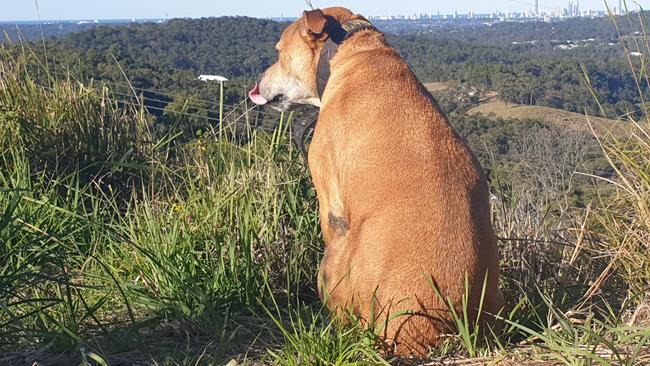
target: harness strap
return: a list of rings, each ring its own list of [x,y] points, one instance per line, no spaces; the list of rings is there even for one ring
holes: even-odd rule
[[[314,108],[313,108],[301,115],[297,120],[298,122],[293,125],[292,141],[300,151],[306,162],[308,159],[308,150],[305,144],[306,137],[308,132],[314,128],[318,119],[318,111]]]

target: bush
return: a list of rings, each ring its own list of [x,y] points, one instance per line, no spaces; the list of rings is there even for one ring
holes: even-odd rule
[[[78,172],[83,184],[92,181],[99,185],[104,186],[120,184],[124,186],[130,179],[129,167],[143,163],[152,147],[152,137],[147,127],[148,121],[145,115],[132,106],[125,106],[113,99],[107,89],[98,89],[69,80],[55,80],[46,74],[29,73],[25,70],[40,70],[35,59],[24,55],[16,55],[0,49],[0,122],[2,126],[0,138],[3,148],[22,149],[31,169],[43,173],[51,178],[62,177]]]

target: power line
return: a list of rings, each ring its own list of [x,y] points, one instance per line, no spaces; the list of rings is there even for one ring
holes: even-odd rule
[[[161,91],[154,89],[149,89],[133,87],[134,89],[153,94],[161,95],[170,99],[170,101],[149,97],[142,95],[137,97],[154,103],[169,104],[174,101],[182,100],[185,101],[199,101],[219,107],[216,103],[197,98],[171,94],[167,92]],[[92,79],[92,81],[112,86],[115,86],[131,90],[131,86],[103,80],[98,80]],[[264,110],[266,111],[255,110],[250,112],[279,118],[281,113]],[[192,108],[199,111],[217,114],[217,110],[205,108],[192,104],[188,104]],[[64,76],[67,80],[71,78],[79,83],[84,84],[81,79],[69,74],[64,74],[53,72],[54,75],[59,76]],[[117,92],[109,88],[109,91],[114,94],[124,97],[134,98],[135,96],[131,94]],[[225,118],[238,111],[237,107],[246,101],[244,100],[238,105],[234,107],[223,117]],[[87,84],[91,82],[90,80],[86,80]]]
[[[146,100],[156,103],[170,104],[173,101],[183,100],[184,101],[196,101],[204,103],[210,106],[218,107],[218,103],[213,102],[193,97],[173,94],[156,89],[149,89],[134,87],[127,85],[104,80],[92,80],[96,82],[120,88],[124,88],[129,91],[133,89],[148,93],[161,95],[170,99],[170,101],[142,96]],[[203,112],[207,112],[216,114],[219,112],[213,109],[204,108],[195,104],[188,104],[192,108]],[[254,113],[262,114],[279,118],[282,114],[277,112],[266,110],[265,111],[255,110]],[[67,78],[71,77],[78,82],[82,82],[79,79],[71,75],[67,75],[58,73],[54,75],[65,76]],[[133,97],[131,94],[119,93],[111,90],[111,92],[122,96]],[[236,106],[224,117],[228,117],[237,111],[237,106]],[[90,82],[90,79],[85,81]]]
[[[206,104],[209,106],[219,107],[219,102],[211,101],[195,97],[196,96],[185,96],[177,94],[173,94],[169,92],[158,89],[151,89],[136,87],[111,81],[99,79],[85,79],[86,83],[94,82],[127,89],[130,91],[132,89],[148,93],[161,95],[167,97],[173,101],[180,100],[201,102]],[[72,79],[83,84],[82,79],[70,74],[65,74],[53,71],[52,74],[63,77],[66,79]],[[192,105],[192,108],[203,111],[215,112],[214,110]],[[160,103],[170,103],[170,101],[162,100],[148,97],[149,100]],[[262,112],[268,115],[274,115],[279,117],[281,113],[264,111],[266,112]]]
[[[253,110],[249,109],[246,113],[254,113],[258,115],[278,117],[281,116],[278,114],[270,113],[263,111],[257,110]],[[143,96],[138,96],[138,99],[141,99],[145,101],[157,103],[164,103],[169,104],[169,102]],[[130,94],[119,93],[112,90],[109,90],[111,94],[119,96],[123,98],[127,98],[136,99],[136,97]],[[191,109],[198,110],[196,111],[218,114],[218,111],[192,106],[191,105]],[[231,111],[224,115],[224,120],[228,118],[236,112],[239,111],[239,106],[234,106]],[[167,112],[173,112],[173,110],[153,106],[149,105],[145,105],[144,108],[150,108]],[[194,116],[200,116],[195,114],[191,114]]]
[[[228,126],[223,126],[226,128],[232,127],[232,125],[246,128],[251,127],[261,130],[265,132],[272,133],[276,131],[276,129],[267,128],[263,126],[251,125],[248,123],[237,122],[241,119],[245,117],[251,112],[259,114],[255,119],[259,119],[259,115],[264,116],[264,112],[248,110],[240,116],[234,122],[229,122]],[[212,117],[194,114],[171,110],[167,110],[163,108],[151,106],[143,106],[143,108],[166,112],[180,116],[196,118],[197,119],[219,123],[220,119]],[[113,101],[134,107],[132,100],[113,98]],[[53,92],[55,89],[51,87],[36,84],[37,87]],[[97,99],[104,99],[100,96],[96,95],[90,95],[90,97]]]
[[[166,96],[172,99],[179,98],[191,100],[201,102],[213,106],[218,107],[219,103],[212,100],[207,100],[203,99],[193,96],[185,96],[178,94],[173,94],[167,91],[163,91],[162,89],[144,88],[134,86],[133,89],[140,91],[147,92],[153,94],[157,94]],[[67,79],[71,78],[79,82],[85,81],[86,83],[93,82],[126,88],[131,89],[131,86],[104,79],[96,79],[92,78],[90,79],[86,78],[85,80],[76,76],[53,71],[51,73],[57,76],[61,76]]]

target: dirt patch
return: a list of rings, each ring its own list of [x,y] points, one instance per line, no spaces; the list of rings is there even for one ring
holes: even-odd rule
[[[448,82],[435,82],[425,83],[424,86],[431,92],[439,92],[447,90],[457,88],[459,83],[451,81],[446,81]]]

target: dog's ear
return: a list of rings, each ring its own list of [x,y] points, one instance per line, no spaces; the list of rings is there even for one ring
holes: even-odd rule
[[[305,11],[303,15],[303,20],[309,33],[313,35],[317,36],[321,35],[324,31],[327,24],[327,19],[323,12],[319,9],[309,11]]]

